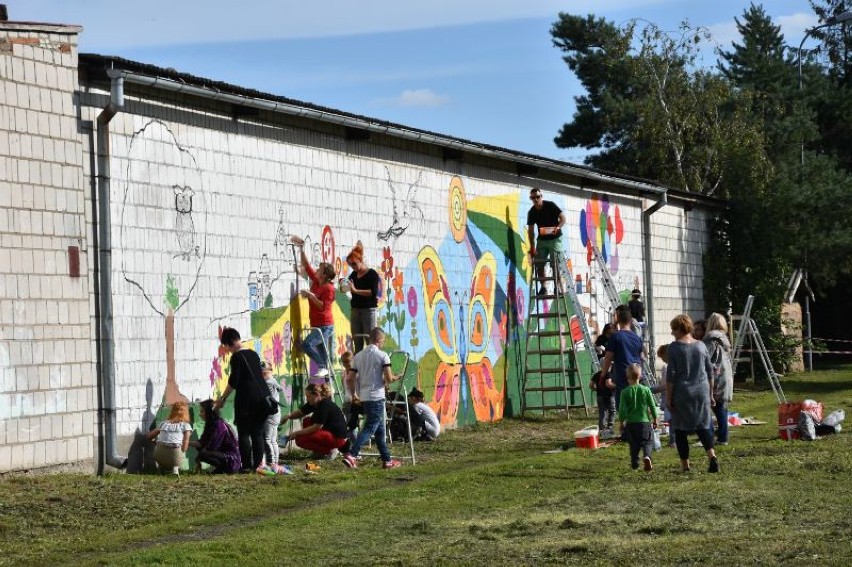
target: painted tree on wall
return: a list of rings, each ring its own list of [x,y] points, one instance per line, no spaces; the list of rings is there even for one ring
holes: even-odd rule
[[[163,318],[166,349],[166,379],[163,401],[166,405],[188,400],[180,391],[176,374],[175,351],[175,316],[190,300],[198,282],[206,254],[206,206],[198,164],[190,150],[181,144],[168,126],[157,120],[149,120],[132,135],[127,154],[127,165],[122,198],[119,231],[122,250],[121,274],[125,282],[140,293],[151,310]],[[146,269],[155,266],[160,269]]]

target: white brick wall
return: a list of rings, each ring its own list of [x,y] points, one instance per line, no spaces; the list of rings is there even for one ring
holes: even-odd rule
[[[421,288],[415,259],[425,244],[440,249],[444,267],[455,290],[463,294],[470,282],[473,250],[453,243],[448,230],[449,183],[454,174],[462,177],[469,211],[499,203],[513,210],[512,225],[524,238],[529,184],[515,176],[468,163],[457,164],[399,149],[364,144],[356,145],[326,134],[290,129],[268,137],[256,135],[251,126],[227,123],[223,132],[219,118],[164,108],[153,116],[138,115],[141,106],[128,96],[125,109],[111,122],[114,297],[119,433],[125,448],[147,427],[163,401],[166,378],[164,325],[166,278],[173,275],[182,301],[194,284],[193,295],[175,316],[177,380],[181,392],[191,400],[210,396],[208,373],[217,349],[216,331],[219,324],[235,325],[245,335],[250,333],[247,288],[249,274],[260,270],[261,255],[267,255],[277,279],[272,286],[273,306],[287,306],[294,277],[287,249],[281,258],[274,244],[284,207],[283,233],[307,236],[316,244],[327,224],[334,231],[335,257],[344,257],[359,238],[365,244],[368,264],[379,269],[385,247],[391,245],[395,264],[404,271],[405,287]],[[653,215],[657,307],[654,317],[664,339],[670,310],[700,311],[704,229],[701,212],[691,211],[686,225],[681,210],[670,206]],[[568,216],[567,240],[575,274],[592,276],[579,235],[580,212],[592,200],[608,202],[610,220],[614,222],[616,206],[625,232],[617,247],[618,263],[614,276],[619,291],[639,286],[647,294],[642,268],[641,199],[602,195],[539,182],[548,199],[555,200]],[[196,281],[197,262],[175,259],[180,250],[172,185],[190,185],[194,191],[192,213],[196,245],[207,251]],[[388,229],[394,214],[388,177],[402,202],[413,183],[417,193],[404,211],[414,214],[413,204],[422,211],[423,220],[412,223],[400,238],[387,242],[377,239],[377,232]],[[584,293],[580,298],[602,324],[609,308],[601,293],[597,300]],[[498,281],[504,288],[507,272],[502,251],[476,234],[478,245],[498,256]],[[431,347],[420,301],[420,354]],[[106,99],[94,97],[83,119],[94,118]],[[666,238],[681,238],[681,244],[671,244]],[[525,301],[528,296],[526,284],[520,283]],[[400,216],[406,205],[398,201]]]
[[[273,128],[230,120],[179,104],[127,99],[127,107],[111,122],[112,172],[113,266],[118,424],[122,452],[126,452],[163,406],[167,379],[165,334],[167,282],[173,280],[179,301],[175,322],[175,383],[189,400],[209,397],[211,362],[217,355],[217,325],[234,325],[247,335],[251,332],[248,277],[269,266],[274,307],[287,307],[295,278],[288,248],[275,245],[278,234],[308,236],[318,257],[324,228],[331,227],[336,248],[332,259],[341,260],[359,238],[366,246],[367,262],[379,270],[387,247],[409,288],[418,294],[419,357],[432,346],[425,318],[417,255],[427,245],[436,249],[444,267],[454,309],[464,309],[474,263],[484,251],[496,256],[498,288],[505,293],[510,269],[501,243],[507,229],[494,229],[486,219],[507,220],[524,241],[529,180],[473,162],[454,162],[409,150],[410,143],[395,141],[389,147],[368,142],[349,142],[330,134],[291,127]],[[11,51],[0,51],[0,280],[0,471],[94,458],[95,447],[94,297],[88,240],[93,232],[89,141],[76,116],[72,93],[77,87],[76,36],[58,34],[33,44],[13,43]],[[608,234],[610,265],[619,291],[639,286],[645,294],[640,199],[602,194],[542,182],[538,184],[567,214],[566,242],[573,267],[586,287],[587,276],[599,294],[582,293],[581,300],[596,324],[603,322],[609,309],[580,239],[582,210],[605,206],[608,213],[590,220],[624,228]],[[656,340],[665,342],[668,318],[679,312],[702,316],[702,256],[706,240],[705,213],[666,206],[652,217]],[[454,240],[449,218],[450,181],[456,175],[463,183],[468,222],[460,243]],[[108,95],[88,88],[81,96],[83,122],[94,121]],[[81,246],[81,278],[68,278],[67,246]],[[191,211],[176,210],[175,187],[193,189]],[[498,321],[493,322],[488,353],[495,365],[501,353]],[[395,215],[406,228],[401,236],[384,240],[377,235],[390,227]],[[526,283],[517,283],[524,302],[528,299]],[[0,25],[4,37],[18,37]],[[409,336],[392,334],[406,345]],[[515,251],[520,262],[526,249]]]
[[[0,22],[0,39],[12,49],[0,52],[0,155],[4,157],[0,169],[0,471],[30,468],[93,458],[95,440],[91,428],[95,415],[93,382],[72,384],[71,376],[92,376],[89,319],[89,288],[85,247],[81,252],[81,278],[68,277],[67,246],[80,246],[86,238],[83,210],[82,144],[72,103],[77,80],[76,54],[66,53],[54,63],[61,50],[76,50],[76,32],[66,30],[59,34],[29,33]],[[74,449],[57,450],[60,444]],[[25,43],[34,37],[37,43]]]

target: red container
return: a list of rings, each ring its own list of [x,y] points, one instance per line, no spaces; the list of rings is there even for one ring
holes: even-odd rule
[[[599,446],[599,432],[597,426],[590,426],[574,433],[575,447],[587,449],[597,449]]]

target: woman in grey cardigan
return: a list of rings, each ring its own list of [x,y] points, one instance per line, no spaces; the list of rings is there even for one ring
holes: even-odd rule
[[[692,337],[693,322],[686,314],[680,314],[670,322],[671,332],[676,341],[669,345],[666,387],[666,394],[672,414],[672,428],[675,434],[675,440],[683,471],[690,471],[688,434],[696,433],[709,459],[709,472],[714,473],[719,472],[719,464],[714,450],[711,411],[713,386],[710,359],[705,345]]]
[[[733,393],[733,377],[731,357],[731,345],[727,336],[728,326],[724,317],[718,313],[712,313],[706,322],[706,332],[703,341],[708,351],[713,372],[712,376],[714,385],[713,392],[714,405],[713,410],[717,423],[715,434],[717,444],[728,445],[728,405],[732,399]]]

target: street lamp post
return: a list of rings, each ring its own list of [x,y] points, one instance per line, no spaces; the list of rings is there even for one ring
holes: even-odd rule
[[[801,52],[805,41],[817,30],[842,23],[852,19],[852,9],[829,17],[824,23],[806,30],[797,51],[798,87],[800,94],[803,89],[802,60]],[[805,301],[805,316],[807,327],[807,352],[808,372],[813,370],[813,362],[811,318],[810,311],[810,304],[811,292],[809,287],[807,287]],[[802,138],[800,146],[800,153],[801,175],[804,176],[805,154],[805,149],[804,138]]]

